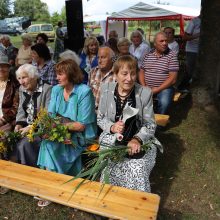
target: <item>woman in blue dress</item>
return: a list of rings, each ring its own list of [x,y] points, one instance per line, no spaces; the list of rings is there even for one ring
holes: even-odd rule
[[[97,66],[98,66],[98,55],[99,43],[96,37],[92,36],[89,36],[91,37],[86,38],[84,43],[84,47],[82,53],[80,54],[81,64],[80,62],[80,67],[83,72],[84,77],[83,82],[85,84],[87,84],[90,77],[90,73],[91,69]]]
[[[79,67],[75,61],[69,59],[59,62],[56,66],[57,79],[59,84],[53,87],[48,111],[54,115],[58,115],[62,117],[64,123],[72,134],[71,138],[75,145],[75,146],[44,140],[41,144],[38,160],[38,164],[41,168],[64,174],[75,175],[79,173],[82,167],[81,156],[82,151],[85,149],[86,145],[85,140],[96,138],[96,119],[94,98],[91,89],[86,85],[82,84],[83,75]],[[41,200],[38,203],[39,206],[44,206],[48,205],[49,201]]]

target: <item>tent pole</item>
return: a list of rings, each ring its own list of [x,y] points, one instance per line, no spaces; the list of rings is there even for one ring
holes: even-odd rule
[[[179,20],[180,28],[180,35],[183,36],[184,34],[184,20],[182,15],[181,15]]]
[[[124,26],[123,24],[124,29],[123,31],[123,35],[125,38],[126,30],[126,21],[124,20],[123,22]]]
[[[108,38],[107,40],[108,36],[108,28],[109,18],[107,16],[106,27],[106,31],[105,35],[106,39],[105,37],[106,41],[107,43]]]

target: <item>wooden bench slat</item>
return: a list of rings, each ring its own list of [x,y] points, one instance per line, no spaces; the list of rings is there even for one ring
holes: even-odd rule
[[[159,114],[155,114],[155,118],[157,125],[165,127],[169,122],[169,120],[170,116],[168,115]]]
[[[35,196],[39,196],[48,200],[75,208],[85,211],[115,219],[156,219],[160,199],[158,195],[132,190],[120,187],[113,186],[106,184],[100,196],[98,197],[100,190],[100,183],[96,182],[91,182],[82,186],[74,195],[70,200],[74,187],[81,181],[79,180],[65,184],[62,184],[73,177],[70,176],[51,172],[10,162],[6,161],[0,160],[0,185],[24,193]]]
[[[176,102],[180,99],[181,93],[179,92],[177,92],[174,94],[173,101]]]

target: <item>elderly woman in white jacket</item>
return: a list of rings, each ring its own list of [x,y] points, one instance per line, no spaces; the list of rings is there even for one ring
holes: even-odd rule
[[[146,152],[141,150],[141,145],[147,142],[149,139],[154,138],[154,134],[156,127],[153,109],[152,94],[151,90],[136,83],[137,75],[137,63],[136,59],[128,55],[126,55],[119,58],[114,65],[114,71],[117,83],[111,83],[103,84],[101,88],[101,96],[98,110],[97,119],[98,126],[103,130],[100,136],[99,143],[100,141],[101,148],[105,148],[106,144],[111,146],[120,145],[126,145],[129,149],[129,153],[125,159],[121,162],[110,162],[108,167],[110,176],[110,184],[137,190],[150,192],[149,176],[155,164],[155,161],[157,149],[154,145]],[[126,121],[122,119],[125,116],[123,110],[129,106],[136,109],[137,114],[129,118]],[[121,140],[116,139],[116,134],[120,134]]]

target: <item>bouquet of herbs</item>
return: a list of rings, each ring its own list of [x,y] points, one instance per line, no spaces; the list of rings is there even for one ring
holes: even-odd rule
[[[58,116],[54,117],[50,114],[44,109],[43,108],[38,112],[37,117],[32,124],[27,136],[30,142],[34,141],[35,136],[36,137],[41,137],[42,139],[66,144],[74,145],[71,139],[71,134],[68,130],[68,127],[64,125],[61,121],[61,117]]]
[[[84,153],[91,155],[93,159],[92,160],[88,162],[87,166],[76,176],[70,180],[68,181],[73,181],[79,178],[84,178],[75,188],[74,192],[76,192],[85,181],[95,181],[99,179],[101,174],[102,174],[102,186],[100,192],[100,194],[102,190],[104,186],[104,185],[109,183],[109,171],[107,168],[110,162],[122,162],[126,157],[129,151],[129,150],[128,146],[121,145],[113,146],[105,145],[101,144],[104,148],[105,149],[100,149],[100,145],[98,143],[94,143],[88,147],[86,152]],[[161,144],[157,139],[153,137],[149,141],[142,145],[141,146],[141,151],[146,151],[152,147],[153,146],[158,146],[162,151],[162,147]]]
[[[7,151],[12,151],[17,142],[22,138],[21,134],[18,132],[5,132],[1,130],[0,131],[0,153],[4,153],[2,154],[9,152]]]

